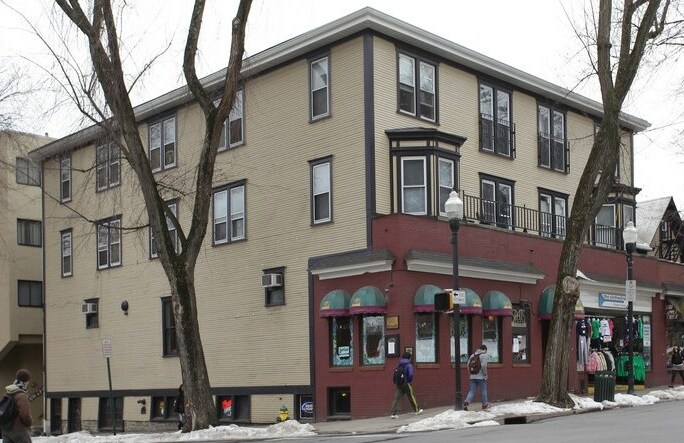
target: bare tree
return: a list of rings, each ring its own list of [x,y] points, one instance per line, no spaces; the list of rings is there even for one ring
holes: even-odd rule
[[[624,0],[620,6],[614,6],[612,0],[600,0],[597,11],[592,10],[587,19],[590,41],[584,42],[594,73],[598,76],[603,104],[603,117],[588,159],[576,191],[559,262],[553,311],[549,334],[540,393],[537,400],[561,407],[567,407],[573,404],[567,392],[571,334],[574,308],[579,296],[579,285],[575,277],[582,247],[588,229],[615,182],[614,172],[620,156],[621,141],[620,113],[640,67],[657,46],[665,45],[668,41],[674,44],[677,36],[681,36],[682,24],[677,0]]]
[[[108,111],[100,116],[109,117],[99,123],[119,136],[123,140],[121,151],[137,177],[146,208],[150,226],[158,245],[158,255],[171,289],[182,376],[185,393],[187,419],[184,430],[203,429],[217,422],[198,323],[194,278],[195,266],[206,233],[214,167],[223,122],[228,116],[234,101],[244,52],[245,27],[252,0],[241,0],[235,17],[232,22],[232,38],[228,66],[220,102],[217,107],[197,76],[195,62],[206,0],[195,0],[190,22],[183,61],[183,69],[188,87],[204,114],[205,131],[195,177],[192,219],[188,231],[184,230],[161,196],[163,184],[159,183],[152,173],[146,151],[140,136],[123,69],[115,17],[110,0],[93,0],[87,3],[92,5],[92,11],[84,11],[78,0],[55,0],[57,5],[88,41],[90,59]],[[181,247],[179,253],[175,249],[167,225],[167,219],[171,221],[178,233]]]
[[[0,131],[12,129],[14,125],[20,118],[23,100],[33,91],[28,83],[20,70],[11,65],[0,62]]]

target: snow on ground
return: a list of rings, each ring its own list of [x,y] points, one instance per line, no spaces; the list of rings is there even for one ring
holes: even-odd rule
[[[33,443],[148,443],[185,442],[203,440],[246,440],[269,439],[288,437],[309,437],[317,435],[313,425],[300,423],[294,420],[290,420],[266,427],[251,427],[234,425],[214,427],[209,429],[187,433],[176,432],[158,433],[107,435],[96,436],[84,431],[55,437],[33,437]],[[563,409],[530,400],[516,402],[504,403],[492,407],[487,411],[476,410],[466,411],[447,410],[439,414],[399,427],[398,433],[430,431],[444,429],[459,429],[475,426],[491,426],[500,424],[493,419],[500,416],[521,415],[552,415],[564,411]],[[595,402],[593,398],[570,395],[575,404],[572,410],[601,410],[606,408],[642,406],[654,404],[662,400],[684,400],[684,386],[662,390],[655,390],[642,396],[616,393],[613,401]]]

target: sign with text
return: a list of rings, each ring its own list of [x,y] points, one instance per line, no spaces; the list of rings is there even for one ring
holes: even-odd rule
[[[600,307],[619,308],[625,308],[627,305],[626,295],[614,294],[598,293],[598,303]]]
[[[636,300],[636,280],[626,280],[625,287],[625,292],[627,301],[635,302]]]
[[[111,358],[112,354],[112,342],[110,337],[107,337],[102,340],[102,349],[103,357],[106,358]]]
[[[453,290],[452,292],[452,296],[453,304],[456,304],[461,305],[466,303],[466,294],[464,290]]]

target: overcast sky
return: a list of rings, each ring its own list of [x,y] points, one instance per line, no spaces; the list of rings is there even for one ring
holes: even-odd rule
[[[576,90],[577,83],[588,67],[574,34],[570,20],[580,24],[585,1],[562,0],[423,0],[419,2],[403,0],[356,0],[334,1],[310,0],[254,0],[248,23],[246,49],[248,56],[364,7],[369,6],[519,69],[595,99],[599,98],[596,79]],[[635,138],[635,185],[640,188],[639,201],[673,195],[680,211],[684,210],[684,143],[677,144],[677,134],[684,129],[683,96],[675,94],[681,85],[684,62],[672,60],[669,69],[659,71],[644,70],[623,110],[650,122],[652,127]],[[192,2],[188,0],[128,0],[135,9],[120,26],[128,44],[131,75],[166,42],[170,42],[170,48],[135,90],[134,104],[142,103],[182,84],[182,51]],[[24,58],[53,71],[46,50],[21,17],[9,10],[7,5],[20,9],[44,35],[54,35],[47,19],[54,5],[51,0],[3,0],[6,4],[0,4],[0,55],[16,62]],[[200,75],[206,75],[223,67],[227,64],[231,22],[238,2],[234,0],[209,0],[200,43]],[[76,127],[78,116],[73,107],[48,118],[27,118],[19,124],[23,130],[49,134],[57,137],[66,135]],[[44,75],[34,65],[35,76]]]

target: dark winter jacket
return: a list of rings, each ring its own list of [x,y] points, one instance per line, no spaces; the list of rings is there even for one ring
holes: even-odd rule
[[[25,431],[30,430],[32,423],[31,411],[27,393],[24,389],[22,389],[15,384],[12,384],[6,387],[6,393],[9,395],[13,395],[15,404],[16,416],[15,420],[11,428],[8,428],[12,431]]]
[[[683,365],[684,361],[684,354],[683,356],[681,350],[677,349],[673,349],[671,360],[673,366]]]
[[[414,375],[414,368],[412,364],[410,359],[407,359],[403,357],[402,356],[399,360],[399,365],[403,367],[406,382],[408,383],[412,383]]]

